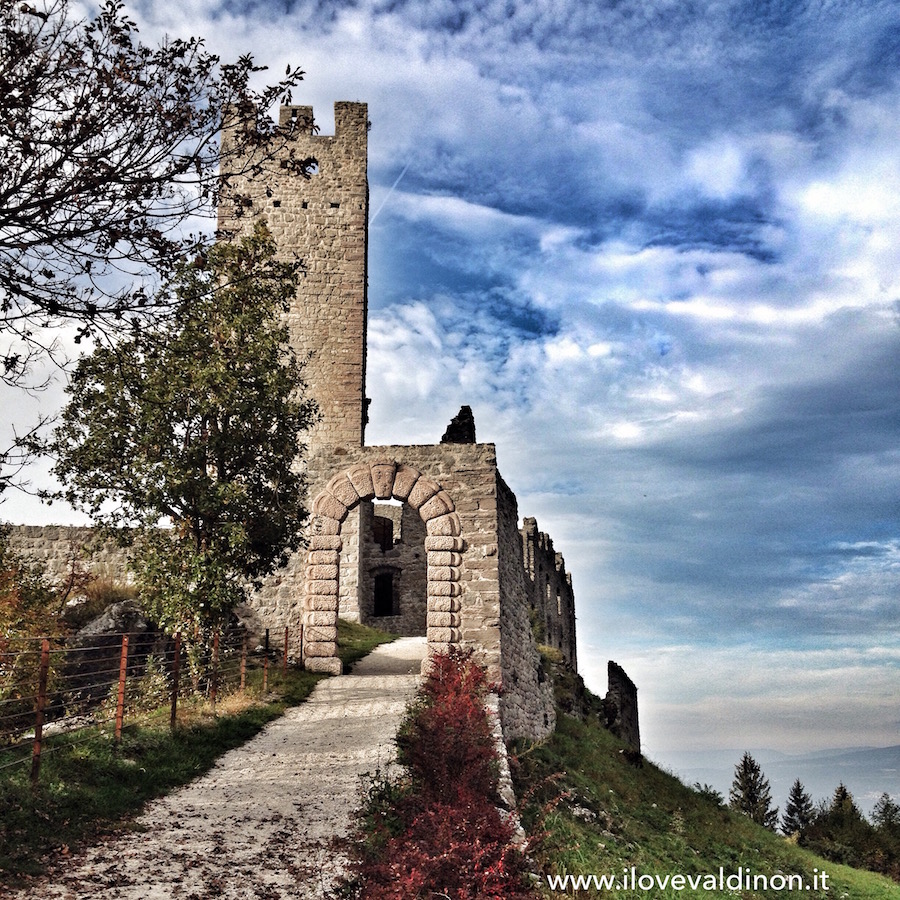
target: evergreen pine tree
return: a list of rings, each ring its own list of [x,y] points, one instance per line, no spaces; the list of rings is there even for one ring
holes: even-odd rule
[[[800,780],[796,779],[790,791],[782,822],[782,830],[785,835],[790,835],[801,832],[810,825],[815,817],[815,810],[810,796],[805,790]]]
[[[745,752],[741,760],[735,767],[735,774],[729,797],[731,807],[745,814],[755,822],[771,830],[775,830],[778,822],[778,807],[772,808],[770,782],[764,776],[759,765],[749,752]]]
[[[863,815],[846,786],[841,782],[835,790],[828,816],[830,821],[837,827],[851,827],[863,821]]]
[[[890,795],[886,792],[881,795],[875,806],[872,813],[872,820],[876,827],[885,830],[892,830],[900,834],[900,805],[893,801]]]

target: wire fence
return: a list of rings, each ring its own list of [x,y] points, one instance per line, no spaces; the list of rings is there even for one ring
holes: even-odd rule
[[[77,638],[69,643],[42,637],[0,638],[0,772],[11,767],[30,765],[32,783],[39,781],[42,756],[54,749],[46,745],[48,736],[99,727],[109,729],[116,743],[121,741],[124,724],[169,719],[170,728],[176,726],[180,699],[202,697],[214,706],[221,698],[246,691],[251,681],[264,693],[268,690],[270,673],[287,672],[288,654],[292,635],[288,627],[271,634],[267,628],[264,643],[251,648],[246,630],[235,628],[216,632],[204,640],[152,633],[116,633]],[[302,648],[302,626],[298,636]]]

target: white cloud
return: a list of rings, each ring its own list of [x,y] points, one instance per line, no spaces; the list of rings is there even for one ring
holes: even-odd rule
[[[727,138],[695,149],[689,155],[686,166],[688,177],[697,184],[703,194],[718,199],[727,199],[745,192],[748,186],[746,182],[746,163],[744,154],[734,141]]]

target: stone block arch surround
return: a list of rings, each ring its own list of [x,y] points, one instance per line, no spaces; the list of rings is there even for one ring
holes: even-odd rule
[[[407,504],[418,511],[426,527],[425,549],[427,556],[427,637],[429,656],[460,641],[460,568],[465,547],[458,514],[453,500],[440,484],[411,466],[386,457],[351,466],[333,477],[313,501],[305,581],[303,662],[307,670],[337,674],[342,670],[336,644],[340,577],[341,526],[350,511],[363,501],[393,499]]]

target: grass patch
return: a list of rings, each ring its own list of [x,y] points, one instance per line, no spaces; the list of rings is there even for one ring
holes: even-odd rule
[[[398,635],[385,632],[375,628],[339,619],[338,624],[338,655],[343,664],[345,673],[350,671],[355,663],[381,644],[396,640]]]
[[[184,701],[180,704],[177,728],[170,731],[167,707],[140,724],[125,725],[120,743],[116,745],[109,727],[93,727],[49,738],[44,745],[39,784],[32,791],[27,763],[0,772],[0,871],[8,881],[39,874],[56,855],[96,839],[138,812],[147,801],[163,795],[209,770],[221,754],[246,742],[289,706],[302,702],[322,676],[290,669],[286,675],[271,675],[266,698],[254,699],[254,691],[221,699],[214,713],[209,703]]]
[[[303,702],[323,676],[290,668],[283,676],[279,666],[269,668],[267,693],[262,697],[260,669],[248,673],[248,691],[220,697],[215,710],[206,702],[184,699],[179,702],[178,726],[173,732],[169,727],[168,706],[124,728],[121,743],[115,744],[109,727],[91,727],[45,740],[39,784],[33,791],[29,780],[30,766],[25,763],[0,771],[0,883],[23,883],[31,876],[39,876],[56,857],[102,837],[138,813],[146,802],[163,795],[205,773],[222,754],[246,742],[290,707]],[[339,622],[339,653],[347,669],[379,644],[395,637],[357,624]]]
[[[518,745],[514,771],[518,797],[530,796],[523,818],[528,830],[545,830],[546,836],[534,867],[542,875],[620,875],[634,865],[638,874],[666,876],[717,873],[722,866],[727,876],[742,867],[759,876],[800,874],[813,886],[815,870],[828,873],[828,891],[802,890],[808,900],[893,900],[900,897],[899,885],[881,876],[827,862],[692,790],[672,775],[646,761],[641,769],[630,764],[620,752],[624,745],[597,723],[560,714],[555,735],[539,745]],[[614,897],[618,900],[681,898],[706,898],[739,897],[746,900],[781,897],[792,892],[752,890],[727,891],[697,889],[613,890],[550,891],[544,881],[546,896]]]

